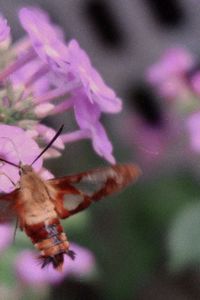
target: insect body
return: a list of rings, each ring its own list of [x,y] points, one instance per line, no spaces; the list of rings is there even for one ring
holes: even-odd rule
[[[20,222],[20,226],[31,239],[36,248],[40,251],[41,257],[43,259],[42,268],[49,263],[52,263],[55,268],[61,268],[63,263],[63,253],[68,254],[74,260],[74,252],[69,250],[69,244],[66,236],[60,223],[58,214],[56,210],[56,204],[52,188],[36,174],[30,166],[22,166],[21,171],[20,188],[17,193],[17,197],[15,199],[14,209],[16,212]]]
[[[140,169],[134,164],[121,164],[97,169],[78,174],[49,180],[44,180],[35,172],[31,166],[20,166],[21,178],[19,184],[19,188],[8,194],[4,194],[0,196],[0,200],[8,201],[10,208],[18,218],[20,227],[30,238],[35,246],[40,252],[40,257],[42,260],[42,267],[44,267],[51,262],[56,269],[61,270],[64,259],[64,254],[69,255],[73,260],[75,257],[75,253],[69,249],[69,244],[66,236],[60,223],[60,219],[64,219],[85,209],[93,202],[97,201],[108,195],[118,191],[137,179],[140,173]]]
[[[85,209],[91,204],[103,198],[104,197],[120,190],[136,180],[141,173],[140,168],[133,164],[120,164],[103,168],[96,169],[78,174],[48,180],[44,180],[33,170],[32,165],[18,165],[1,158],[0,160],[19,168],[20,176],[19,187],[10,193],[0,195],[0,203],[7,203],[9,210],[18,218],[20,228],[25,232],[32,241],[35,246],[40,252],[40,257],[42,260],[42,268],[51,263],[55,269],[62,270],[65,253],[73,259],[75,258],[75,254],[69,247],[69,243],[60,223],[60,219],[64,219]],[[32,164],[36,161],[53,142],[59,134],[60,130],[50,143],[33,162]]]

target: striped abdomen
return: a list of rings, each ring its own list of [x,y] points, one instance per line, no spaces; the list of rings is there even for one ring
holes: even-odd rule
[[[32,242],[36,248],[40,251],[40,257],[42,260],[42,268],[47,265],[52,263],[53,267],[59,270],[62,270],[64,259],[64,254],[69,255],[73,260],[75,257],[75,253],[69,249],[69,244],[66,235],[63,231],[63,229],[60,223],[58,218],[53,219],[45,221],[37,224],[31,225],[24,225],[24,229],[27,235],[31,238]]]

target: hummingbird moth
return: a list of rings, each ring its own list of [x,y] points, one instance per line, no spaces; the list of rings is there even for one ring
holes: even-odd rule
[[[12,215],[16,217],[19,222],[20,229],[25,232],[31,240],[35,247],[39,250],[42,261],[42,268],[51,263],[55,269],[62,270],[64,259],[64,254],[68,255],[71,259],[75,259],[75,253],[69,247],[69,243],[59,220],[67,218],[89,207],[92,203],[100,200],[104,197],[119,191],[137,179],[141,172],[138,166],[131,164],[119,164],[102,168],[99,168],[78,174],[65,176],[64,177],[47,180],[42,179],[34,170],[32,166],[37,159],[47,150],[59,135],[63,127],[63,125],[52,140],[38,156],[34,160],[31,165],[15,164],[0,157],[0,161],[7,163],[19,168],[20,179],[17,188],[13,191],[7,194],[0,194],[0,204],[5,203]]]

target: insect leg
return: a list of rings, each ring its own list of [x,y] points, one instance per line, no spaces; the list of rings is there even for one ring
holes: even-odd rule
[[[13,245],[15,242],[16,234],[19,223],[19,219],[17,217],[14,230],[13,239]]]
[[[6,173],[2,172],[0,172],[0,175],[3,175],[8,178],[15,188],[16,188],[16,184]]]

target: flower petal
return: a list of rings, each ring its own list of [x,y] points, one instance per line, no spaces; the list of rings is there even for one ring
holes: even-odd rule
[[[68,45],[69,53],[70,71],[75,77],[79,78],[83,85],[84,91],[92,103],[96,103],[103,112],[110,113],[118,113],[122,108],[122,103],[120,99],[116,97],[115,93],[112,89],[107,86],[98,72],[94,68],[91,64],[89,57],[83,49],[82,50],[76,40],[71,40]]]
[[[99,120],[101,114],[98,106],[96,103],[92,104],[86,96],[82,96],[82,99],[80,93],[80,97],[77,97],[74,107],[75,116],[78,124],[82,130],[86,130],[89,132],[92,142],[94,149],[97,153],[99,155],[103,157],[111,163],[114,164],[115,160],[112,154],[112,149],[113,151],[112,145],[108,138],[108,137],[104,128],[101,124]]]
[[[64,263],[63,272],[58,272],[50,265],[46,268],[42,269],[37,260],[37,255],[35,251],[26,250],[20,253],[16,259],[15,266],[16,273],[19,279],[24,283],[30,286],[40,286],[50,284],[56,284],[62,281],[66,276],[72,274],[78,277],[88,275],[93,271],[95,264],[95,259],[92,253],[87,249],[74,244],[70,247],[76,252],[76,257],[75,262],[65,255],[64,259]]]
[[[30,165],[35,158],[40,152],[40,149],[36,142],[30,138],[28,134],[22,129],[18,127],[8,125],[0,124],[0,158],[4,158],[7,160],[17,164],[21,163]],[[14,182],[18,182],[19,178],[19,173],[17,168],[6,163],[2,163],[0,167],[0,189],[6,192],[10,191],[14,188],[11,182],[4,174],[8,175]],[[36,171],[40,169],[42,165],[42,157],[35,162],[33,166]]]
[[[44,62],[50,65],[54,69],[58,71],[66,71],[68,68],[68,59],[67,61],[68,54],[68,50],[66,45],[64,44],[62,31],[56,26],[51,23],[46,13],[40,9],[32,8],[34,7],[24,7],[19,12],[19,18],[22,25],[28,34],[30,39],[31,39],[32,45],[34,49],[42,60]]]
[[[10,42],[11,37],[10,36],[10,28],[7,23],[7,21],[1,14],[0,16],[0,48],[7,48]]]

